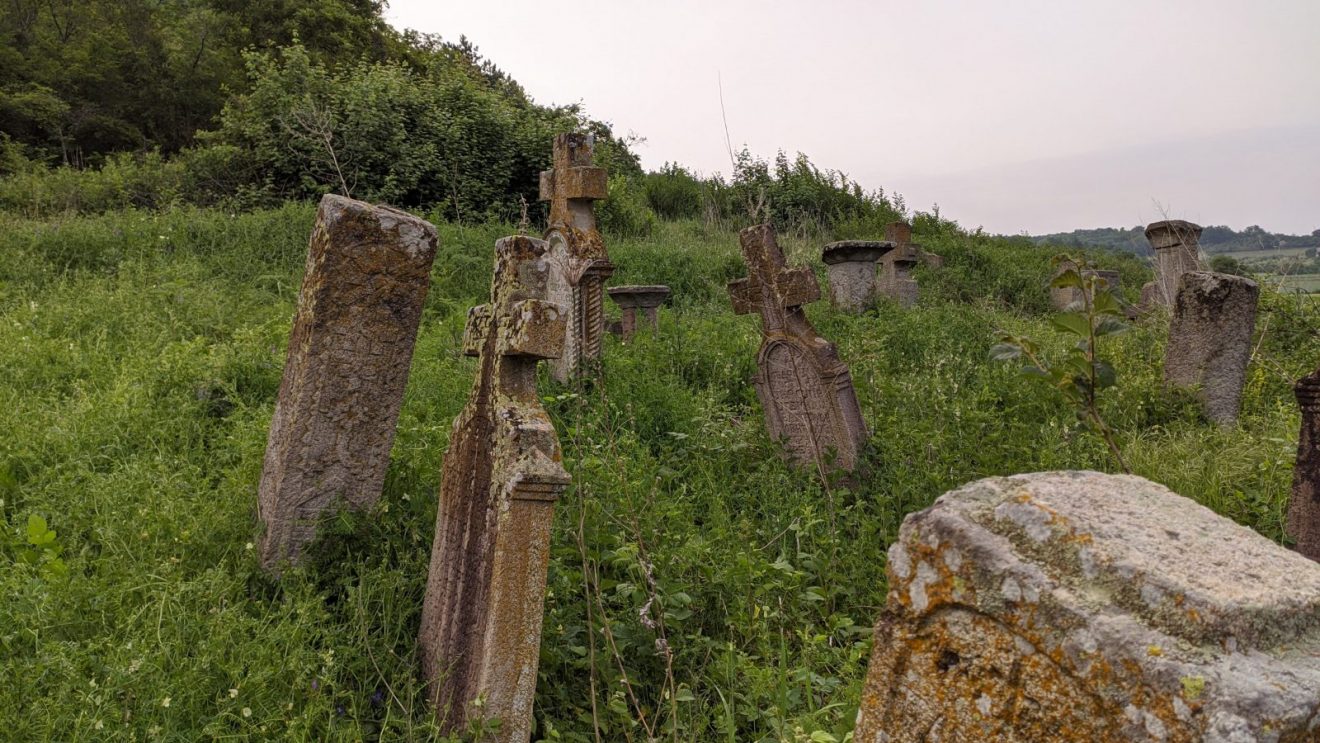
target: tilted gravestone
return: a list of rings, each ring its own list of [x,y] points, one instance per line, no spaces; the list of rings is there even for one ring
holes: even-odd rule
[[[907,517],[888,556],[888,605],[878,621],[854,741],[1012,741],[1016,743],[1056,743],[1060,741],[1315,741],[1320,704],[1320,566],[1144,478],[1086,472],[1050,472],[982,480],[943,495],[931,508]]]
[[[1299,379],[1294,388],[1302,417],[1293,481],[1287,516],[1287,533],[1295,542],[1296,551],[1313,560],[1320,561],[1320,370]]]
[[[836,347],[817,334],[801,307],[820,298],[819,286],[810,268],[788,268],[771,226],[761,225],[743,229],[740,234],[741,249],[750,276],[728,283],[734,311],[738,314],[758,313],[761,318],[762,341],[758,354],[758,370],[753,383],[763,408],[770,437],[785,442],[788,457],[795,463],[814,466],[823,471],[828,463],[841,470],[854,470],[859,452],[868,435],[847,366],[839,359]]]
[[[497,741],[526,742],[530,735],[554,502],[569,483],[556,433],[536,393],[536,364],[561,354],[565,335],[565,312],[547,299],[550,272],[545,241],[519,236],[498,240],[490,304],[471,309],[464,338],[464,353],[479,358],[479,370],[467,404],[454,423],[445,459],[419,639],[424,676],[431,682],[430,698],[446,731],[461,731],[472,718],[500,719]]]
[[[608,288],[609,297],[621,308],[621,318],[618,330],[619,334],[624,341],[631,339],[636,332],[639,309],[654,332],[658,332],[658,308],[671,293],[669,287],[661,285],[631,285]]]
[[[874,303],[878,294],[877,262],[895,247],[892,242],[849,240],[830,243],[822,250],[822,260],[826,265],[831,304],[840,311],[856,314],[862,313]]]
[[[321,201],[309,245],[307,262],[267,446],[258,493],[259,516],[265,528],[260,547],[261,564],[275,570],[282,561],[298,562],[302,547],[314,537],[317,521],[334,505],[363,509],[377,502],[382,489],[437,244],[435,228],[427,222],[400,211],[327,194]]]
[[[885,233],[886,241],[893,243],[895,247],[884,256],[880,287],[883,294],[895,300],[903,307],[911,307],[917,303],[919,295],[918,283],[911,275],[912,270],[921,262],[922,248],[912,242],[911,226],[903,222],[895,222],[886,226]]]
[[[1171,387],[1196,387],[1207,417],[1216,423],[1227,424],[1234,422],[1238,417],[1255,322],[1259,289],[1255,282],[1238,276],[1208,272],[1193,271],[1182,275],[1174,306],[1164,364],[1164,382]]]
[[[1149,224],[1144,233],[1155,254],[1156,280],[1142,287],[1142,306],[1148,309],[1156,305],[1172,306],[1181,276],[1186,272],[1202,270],[1199,255],[1199,237],[1202,231],[1201,226],[1182,220],[1167,220]]]
[[[589,134],[565,133],[556,136],[553,144],[553,168],[540,174],[540,200],[550,202],[549,226],[544,236],[550,246],[547,259],[551,269],[547,299],[565,308],[567,329],[562,356],[551,361],[552,374],[559,382],[568,382],[596,363],[600,356],[605,328],[603,284],[614,271],[597,225],[592,202],[607,197],[607,172],[602,168],[592,166],[593,140]]]

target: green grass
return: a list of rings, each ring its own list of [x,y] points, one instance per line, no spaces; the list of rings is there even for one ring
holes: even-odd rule
[[[42,223],[0,216],[0,521],[0,720],[13,740],[435,740],[413,654],[442,460],[452,419],[464,403],[475,367],[458,352],[465,310],[487,291],[494,240],[509,228],[445,226],[383,496],[373,514],[333,518],[304,566],[274,583],[256,568],[255,490],[314,209],[293,205],[239,216],[216,211],[121,212]],[[885,598],[885,552],[903,517],[949,489],[978,477],[1057,468],[1111,468],[1104,446],[1036,383],[986,358],[996,327],[1036,335],[1056,354],[1064,347],[1046,323],[1048,254],[1026,243],[947,231],[917,238],[948,261],[943,272],[921,271],[923,302],[908,312],[887,303],[860,317],[842,315],[817,302],[807,312],[849,364],[873,438],[868,476],[856,492],[832,490],[783,464],[765,433],[750,382],[758,336],[756,319],[731,314],[723,283],[744,274],[733,233],[686,222],[662,224],[649,238],[609,241],[618,283],[668,283],[675,291],[658,336],[607,345],[603,381],[589,392],[542,384],[575,484],[557,506],[536,710],[540,737],[568,741],[644,739],[640,717],[668,740],[842,740],[851,731],[874,618]],[[1104,407],[1135,470],[1279,540],[1298,423],[1290,385],[1320,359],[1312,300],[1265,293],[1241,427],[1225,431],[1205,424],[1192,404],[1159,388],[1164,322],[1155,317],[1110,345],[1120,376]],[[63,548],[67,580],[16,560],[31,515],[44,516]],[[674,683],[639,612],[654,593],[672,657]],[[1111,256],[1131,296],[1145,277],[1137,260]],[[785,240],[792,260],[818,264],[819,240]],[[606,623],[619,653],[614,658],[601,630]]]

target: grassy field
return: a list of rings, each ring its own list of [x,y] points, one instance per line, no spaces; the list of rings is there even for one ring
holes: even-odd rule
[[[255,493],[314,207],[296,205],[238,216],[218,211],[125,212],[41,223],[0,216],[0,594],[0,736],[15,740],[439,740],[425,710],[413,654],[443,453],[452,419],[464,403],[475,367],[459,351],[464,312],[486,295],[494,240],[510,228],[444,226],[385,491],[376,511],[327,523],[307,565],[272,583],[255,565]],[[907,312],[887,303],[857,318],[814,303],[807,312],[849,364],[873,438],[862,487],[846,492],[786,467],[767,438],[750,382],[758,336],[756,318],[732,315],[723,284],[744,274],[733,231],[665,222],[648,238],[609,241],[618,283],[667,283],[675,290],[658,335],[606,348],[603,380],[589,391],[542,383],[575,484],[557,506],[537,701],[538,740],[663,740],[843,742],[851,731],[874,618],[885,598],[885,551],[903,517],[954,486],[988,475],[1065,468],[1113,469],[1105,448],[1040,384],[986,358],[996,329],[1033,334],[1056,354],[1066,346],[1048,327],[1045,284],[1050,250],[950,229],[917,238],[948,261],[938,274],[920,268],[922,303]],[[1134,470],[1278,540],[1299,425],[1290,385],[1320,360],[1316,307],[1309,298],[1265,293],[1240,428],[1210,427],[1185,397],[1163,393],[1159,381],[1166,323],[1157,316],[1106,344],[1120,376],[1103,407]],[[68,574],[20,560],[34,515],[53,529]],[[817,265],[821,237],[785,237],[792,261]],[[1148,277],[1137,260],[1110,255],[1130,292]],[[638,612],[652,600],[662,629],[645,627]]]

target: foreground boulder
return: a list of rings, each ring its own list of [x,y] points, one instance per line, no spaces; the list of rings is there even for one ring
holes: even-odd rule
[[[889,596],[878,624],[854,740],[860,743],[915,741],[1154,741],[1279,742],[1320,740],[1320,566],[1154,483],[1137,477],[1083,472],[1050,472],[977,481],[942,496],[933,507],[908,517],[888,555]]]

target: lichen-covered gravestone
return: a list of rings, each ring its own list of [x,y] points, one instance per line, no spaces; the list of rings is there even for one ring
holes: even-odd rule
[[[877,262],[895,247],[893,243],[884,241],[870,241],[851,240],[830,243],[822,250],[822,260],[826,265],[831,304],[840,311],[856,314],[862,313],[874,303],[879,290],[877,276]]]
[[[283,560],[297,562],[302,547],[313,538],[318,519],[335,504],[359,510],[373,505],[381,494],[437,243],[436,230],[429,223],[400,211],[329,194],[322,199],[310,241],[307,262],[267,446],[258,493],[259,516],[265,527],[260,550],[262,566],[275,570]]]
[[[1142,287],[1142,305],[1148,309],[1158,304],[1168,306],[1173,304],[1181,277],[1184,273],[1202,270],[1199,255],[1199,238],[1203,229],[1198,225],[1182,220],[1167,220],[1149,224],[1144,233],[1156,256],[1156,280]]]
[[[1238,418],[1255,321],[1259,289],[1255,282],[1242,277],[1210,272],[1193,271],[1182,274],[1174,306],[1164,364],[1164,379],[1167,386],[1185,388],[1196,387],[1207,417],[1216,423],[1229,424]]]
[[[540,174],[540,200],[550,202],[549,226],[544,236],[550,246],[547,259],[551,269],[548,292],[549,300],[562,306],[566,313],[567,332],[562,355],[550,362],[552,374],[559,382],[567,382],[593,366],[600,357],[605,327],[602,286],[614,270],[596,223],[592,202],[607,197],[607,172],[602,168],[592,166],[593,138],[587,134],[565,133],[556,136],[553,143],[553,168]]]
[[[1032,743],[1145,741],[1239,743],[1316,741],[1320,735],[1320,566],[1193,502],[1143,478],[1086,472],[1049,472],[977,481],[942,496],[931,508],[907,517],[889,554],[887,607],[879,620],[854,738],[859,743],[915,741]]]
[[[848,368],[839,358],[836,347],[817,334],[801,307],[821,297],[815,275],[807,268],[788,268],[770,225],[758,225],[741,230],[740,247],[750,276],[729,283],[728,287],[736,314],[760,313],[762,341],[758,355],[758,371],[753,382],[765,414],[770,437],[784,441],[789,458],[796,463],[813,466],[824,472],[828,465],[845,470],[854,469],[867,434]]]
[[[1320,561],[1320,370],[1299,379],[1294,388],[1302,417],[1293,481],[1287,516],[1287,533],[1294,540],[1297,551],[1313,560]]]
[[[920,247],[912,242],[912,229],[906,222],[895,222],[886,226],[885,233],[886,241],[893,243],[894,247],[883,258],[882,277],[880,283],[881,293],[897,301],[901,307],[911,307],[917,303],[919,295],[918,283],[911,275],[912,270],[921,262],[922,251]]]
[[[500,719],[499,742],[526,742],[530,734],[554,502],[570,481],[562,465],[558,437],[536,393],[536,364],[561,354],[565,332],[564,311],[547,300],[549,273],[545,241],[519,236],[498,240],[490,303],[470,310],[464,340],[465,354],[479,357],[479,370],[467,404],[454,423],[444,460],[436,525],[419,636],[423,674],[431,682],[430,696],[445,731],[461,731],[472,718]]]

